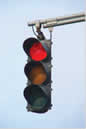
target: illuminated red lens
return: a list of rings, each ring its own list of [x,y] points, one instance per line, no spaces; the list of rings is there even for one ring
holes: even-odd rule
[[[32,59],[36,61],[40,61],[46,58],[47,57],[47,53],[40,42],[38,43],[39,42],[35,43],[34,43],[30,49],[30,53],[29,53]]]

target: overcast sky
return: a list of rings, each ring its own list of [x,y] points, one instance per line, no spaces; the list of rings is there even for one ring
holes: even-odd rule
[[[85,62],[85,23],[80,23],[69,25],[55,27],[53,33],[53,39],[52,54],[53,58],[52,65],[53,63],[52,78],[53,81],[52,86],[53,90],[52,95],[52,102],[53,106],[51,110],[44,114],[39,114],[27,112],[26,107],[27,104],[23,96],[23,91],[26,86],[27,79],[24,73],[24,68],[27,58],[27,57],[22,48],[23,41],[29,37],[34,36],[32,32],[31,28],[27,27],[27,22],[33,20],[38,19],[51,18],[64,15],[81,12],[85,11],[85,4],[84,0],[42,0],[21,0],[4,0],[0,2],[0,58],[0,98],[0,128],[58,128],[85,128],[85,107],[84,109],[85,101]],[[49,35],[48,29],[42,30],[45,34],[48,39]]]

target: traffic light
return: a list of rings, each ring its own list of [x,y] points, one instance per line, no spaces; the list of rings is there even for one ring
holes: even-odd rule
[[[28,57],[28,60],[25,66],[24,71],[28,81],[27,86],[24,90],[24,96],[27,102],[27,107],[28,111],[39,113],[43,113],[49,111],[47,110],[51,109],[51,41],[49,40],[40,40],[32,37],[25,40],[23,44],[23,48]]]

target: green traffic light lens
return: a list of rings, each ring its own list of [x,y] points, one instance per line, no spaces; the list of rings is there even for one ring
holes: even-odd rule
[[[48,100],[47,99],[47,98],[41,90],[37,88],[33,88],[31,92],[30,99],[31,104],[34,110],[37,110],[43,108],[46,104]]]
[[[45,109],[45,107],[47,104],[49,100],[48,99],[48,98],[42,90],[41,88],[40,88],[36,85],[32,85],[32,86],[27,88],[24,92],[24,95],[26,99],[31,106],[32,108],[32,110],[37,111],[42,110],[44,107]]]
[[[34,110],[38,110],[44,107],[46,103],[46,98],[42,97],[37,97],[39,98],[36,98],[32,105],[32,107]]]

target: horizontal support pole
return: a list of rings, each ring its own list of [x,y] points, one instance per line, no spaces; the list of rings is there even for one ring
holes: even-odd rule
[[[39,23],[40,24],[45,24],[51,22],[63,20],[69,19],[73,19],[81,17],[85,17],[85,13],[83,12],[79,13],[66,16],[62,16],[54,18],[42,19],[44,20],[40,19],[42,20],[37,20],[30,22],[28,22],[28,26],[33,26]]]
[[[43,25],[43,28],[47,28],[52,27],[63,25],[70,24],[74,23],[83,22],[86,20],[85,17],[78,17],[74,19],[68,19],[60,20],[55,22],[51,22]]]

